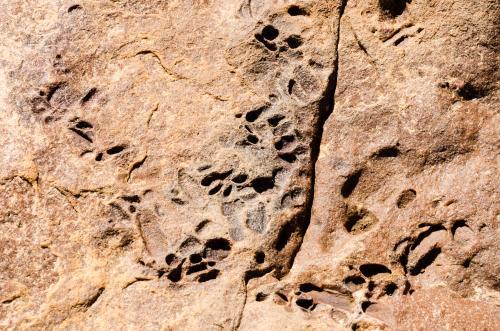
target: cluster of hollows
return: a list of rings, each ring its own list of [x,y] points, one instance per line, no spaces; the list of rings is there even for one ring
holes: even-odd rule
[[[1,2],[0,34],[0,330],[499,330],[500,305],[498,244],[499,48],[500,3],[496,0],[112,0],[11,0]]]

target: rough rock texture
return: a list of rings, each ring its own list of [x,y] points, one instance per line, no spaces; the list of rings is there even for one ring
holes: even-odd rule
[[[498,64],[500,3],[496,0],[335,0],[297,1],[275,0],[95,0],[69,1],[1,0],[0,37],[0,329],[282,330],[499,330],[498,187]]]

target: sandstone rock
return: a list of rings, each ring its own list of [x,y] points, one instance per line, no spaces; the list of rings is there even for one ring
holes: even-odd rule
[[[1,2],[0,27],[0,144],[0,327],[4,329],[279,330],[417,330],[498,329],[497,186],[498,114],[498,2],[491,0],[470,1],[376,0],[263,1],[107,0],[58,1],[10,0]]]

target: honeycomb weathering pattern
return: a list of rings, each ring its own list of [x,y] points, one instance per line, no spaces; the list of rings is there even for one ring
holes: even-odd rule
[[[497,189],[498,103],[498,5],[495,1],[351,0],[292,1],[282,0],[19,1],[0,0],[0,117],[0,328],[10,329],[321,330],[362,330],[459,329],[473,326],[480,330],[498,329]]]

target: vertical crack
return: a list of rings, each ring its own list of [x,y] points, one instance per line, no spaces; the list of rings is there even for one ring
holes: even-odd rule
[[[291,254],[289,271],[293,266],[295,258],[302,246],[305,234],[310,224],[312,212],[312,208],[314,199],[316,174],[316,164],[318,159],[325,123],[333,112],[335,103],[334,99],[337,85],[339,61],[339,44],[340,38],[341,22],[348,0],[342,0],[340,6],[339,11],[337,31],[334,50],[336,53],[332,71],[328,78],[327,85],[322,95],[319,105],[319,117],[315,125],[313,139],[311,143],[311,170],[310,189],[307,198],[303,219],[300,225],[300,242]],[[247,288],[247,280],[244,280],[243,288],[244,292],[244,296],[243,301],[236,318],[233,322],[231,330],[238,330],[240,326],[248,297]],[[269,272],[271,269],[265,271]]]
[[[338,77],[339,57],[339,47],[341,28],[341,22],[348,0],[342,0],[339,10],[338,23],[335,44],[335,50],[336,54],[332,71],[329,76],[327,84],[319,104],[319,117],[314,132],[311,149],[311,177],[310,188],[307,199],[305,208],[303,225],[301,223],[301,237],[300,242],[290,258],[290,270],[292,267],[296,256],[302,246],[305,234],[310,224],[315,193],[316,171],[316,165],[320,151],[320,147],[323,135],[325,123],[333,112],[335,104],[335,95]]]

